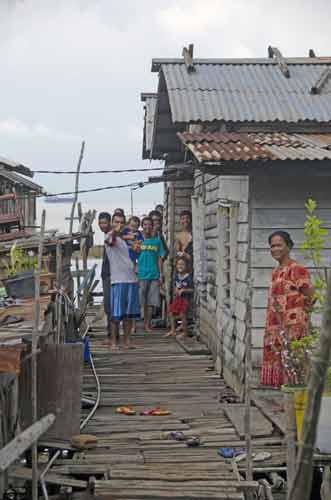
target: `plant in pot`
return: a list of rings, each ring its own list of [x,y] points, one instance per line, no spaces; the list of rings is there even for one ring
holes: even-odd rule
[[[297,340],[289,340],[289,336],[284,333],[286,332],[281,332],[281,336],[283,344],[283,348],[281,352],[282,366],[283,366],[286,383],[282,387],[282,392],[293,394],[295,410],[297,431],[298,440],[300,439],[302,427],[304,412],[306,406],[307,396],[307,385],[310,372],[311,362],[312,355],[318,341],[318,330],[312,329],[310,334]]]
[[[33,252],[20,249],[14,244],[10,250],[9,259],[5,266],[8,278],[3,281],[7,290],[7,295],[17,298],[28,298],[34,296],[35,288],[34,272],[37,266],[37,258]]]

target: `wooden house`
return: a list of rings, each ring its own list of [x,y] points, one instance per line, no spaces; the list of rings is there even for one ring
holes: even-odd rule
[[[36,218],[36,197],[42,193],[42,187],[31,180],[33,176],[33,172],[28,168],[23,165],[4,158],[0,157],[0,241],[6,240],[23,236],[28,232],[33,232]],[[9,233],[14,233],[9,236]]]
[[[159,74],[158,96],[155,108],[154,127],[151,158],[167,158],[177,158],[179,176],[194,171],[194,185],[192,193],[196,302],[198,306],[199,332],[211,349],[218,369],[231,386],[242,392],[245,376],[245,349],[248,324],[252,325],[252,351],[255,381],[258,385],[262,354],[267,292],[275,262],[271,258],[268,246],[268,235],[277,228],[289,231],[295,242],[293,256],[303,263],[300,245],[304,240],[305,202],[310,197],[317,201],[320,215],[329,227],[331,222],[331,58],[321,57],[283,58],[278,49],[269,47],[268,57],[259,59],[194,59],[192,48],[184,50],[182,59],[154,59],[151,68]],[[323,250],[323,265],[330,266],[330,247]],[[250,283],[253,289],[251,296],[248,292]]]

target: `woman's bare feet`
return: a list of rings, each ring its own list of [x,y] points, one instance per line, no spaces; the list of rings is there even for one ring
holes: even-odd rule
[[[144,324],[144,331],[148,333],[152,333],[153,331],[150,325]]]
[[[176,331],[171,330],[164,335],[166,337],[175,337],[176,335]]]
[[[123,348],[126,350],[132,349],[136,349],[138,347],[130,342],[126,342],[125,344],[124,342]]]

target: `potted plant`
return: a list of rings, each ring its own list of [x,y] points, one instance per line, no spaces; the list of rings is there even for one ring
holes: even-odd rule
[[[318,334],[316,330],[312,330],[312,333],[298,340],[289,341],[284,333],[283,336],[283,343],[284,347],[281,353],[285,376],[287,382],[282,387],[283,392],[292,393],[294,398],[295,413],[296,417],[297,433],[298,440],[300,440],[304,413],[307,400],[307,386],[310,370],[312,354],[318,340]]]
[[[15,243],[10,250],[9,259],[5,266],[8,278],[3,280],[8,295],[17,298],[28,298],[34,296],[35,288],[34,271],[37,266],[37,258],[33,252],[17,248]]]

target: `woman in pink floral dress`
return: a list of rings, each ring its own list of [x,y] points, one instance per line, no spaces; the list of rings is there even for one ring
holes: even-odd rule
[[[282,351],[285,347],[284,338],[288,341],[297,340],[309,334],[309,312],[314,300],[314,290],[312,286],[309,271],[304,267],[290,258],[290,251],[294,245],[290,235],[284,231],[276,231],[268,237],[272,256],[280,264],[272,271],[272,281],[269,291],[266,326],[264,341],[263,363],[261,377],[262,384],[278,388],[287,381],[282,359]]]

